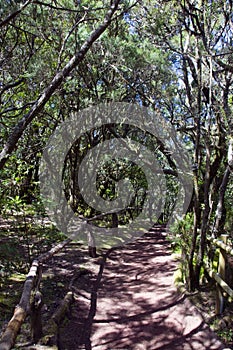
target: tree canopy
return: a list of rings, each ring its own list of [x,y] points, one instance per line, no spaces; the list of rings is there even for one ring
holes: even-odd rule
[[[191,160],[194,191],[186,220],[191,220],[186,257],[188,262],[186,271],[190,290],[199,286],[200,271],[206,251],[206,238],[209,233],[218,236],[223,232],[232,232],[232,174],[233,98],[233,36],[232,1],[192,0],[170,1],[92,1],[60,0],[44,1],[30,0],[24,1],[4,0],[1,7],[0,34],[0,142],[1,194],[0,206],[3,213],[10,213],[6,209],[13,203],[35,204],[39,202],[38,176],[40,159],[47,141],[56,128],[74,112],[78,112],[89,106],[111,102],[126,102],[145,106],[154,111],[159,110],[163,118],[171,123],[183,141]],[[174,161],[155,137],[129,125],[105,125],[99,129],[91,130],[79,139],[67,155],[64,174],[65,193],[73,208],[86,217],[99,215],[86,207],[77,188],[75,180],[78,164],[90,148],[107,139],[120,138],[135,140],[154,152],[155,156],[162,163],[167,183],[166,210],[164,221],[168,219],[176,199],[176,169]],[[130,163],[126,164],[122,161],[113,163],[110,167],[104,168],[98,179],[98,190],[102,197],[110,200],[115,198],[115,183],[126,174],[131,180],[139,194],[130,205],[135,208],[122,216],[121,221],[134,219],[144,202],[147,185],[140,168]],[[104,219],[115,225],[119,224],[113,214]],[[116,175],[121,168],[121,175]]]

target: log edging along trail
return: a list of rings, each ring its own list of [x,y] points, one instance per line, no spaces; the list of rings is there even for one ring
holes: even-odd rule
[[[32,263],[31,267],[24,283],[23,290],[19,303],[15,308],[14,312],[12,317],[8,323],[6,328],[0,340],[0,350],[9,350],[15,345],[16,338],[25,319],[30,311],[30,301],[31,295],[33,290],[38,287],[42,276],[42,272],[41,268],[43,263],[48,260],[62,249],[73,240],[69,238],[51,248],[48,252],[41,255],[36,259]]]

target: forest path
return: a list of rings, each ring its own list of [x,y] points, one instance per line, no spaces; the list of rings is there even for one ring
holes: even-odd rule
[[[80,283],[76,290],[74,286],[75,299],[70,320],[60,331],[60,350],[78,349],[93,350],[158,350],[186,350],[223,349],[224,347],[213,332],[209,329],[196,309],[185,296],[180,295],[173,283],[174,273],[177,268],[177,264],[171,256],[169,244],[161,227],[154,227],[149,233],[134,242],[111,251],[103,258],[99,258],[96,262],[99,268],[97,276],[90,278],[84,276],[86,283]]]

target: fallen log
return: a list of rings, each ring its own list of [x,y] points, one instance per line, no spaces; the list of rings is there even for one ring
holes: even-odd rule
[[[48,252],[41,255],[35,260],[33,262],[30,269],[25,281],[24,285],[23,290],[19,304],[15,308],[14,313],[5,330],[0,340],[0,350],[10,350],[14,345],[19,331],[26,317],[29,313],[30,309],[30,305],[31,293],[33,289],[37,283],[38,274],[39,270],[38,268],[41,264],[49,259],[59,251],[66,245],[72,241],[70,238],[69,238],[50,249]]]

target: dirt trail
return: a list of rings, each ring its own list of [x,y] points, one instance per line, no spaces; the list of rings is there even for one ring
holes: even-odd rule
[[[213,332],[209,329],[195,308],[186,297],[179,294],[173,284],[173,275],[176,268],[176,264],[170,255],[169,244],[165,241],[165,236],[160,227],[155,227],[147,234],[135,242],[111,251],[105,258],[97,260],[98,273],[96,277],[83,276],[79,286],[74,287],[75,297],[75,302],[72,308],[72,315],[70,321],[60,331],[60,350],[67,350],[83,349],[88,350],[158,350],[205,350],[223,349],[224,347]]]

